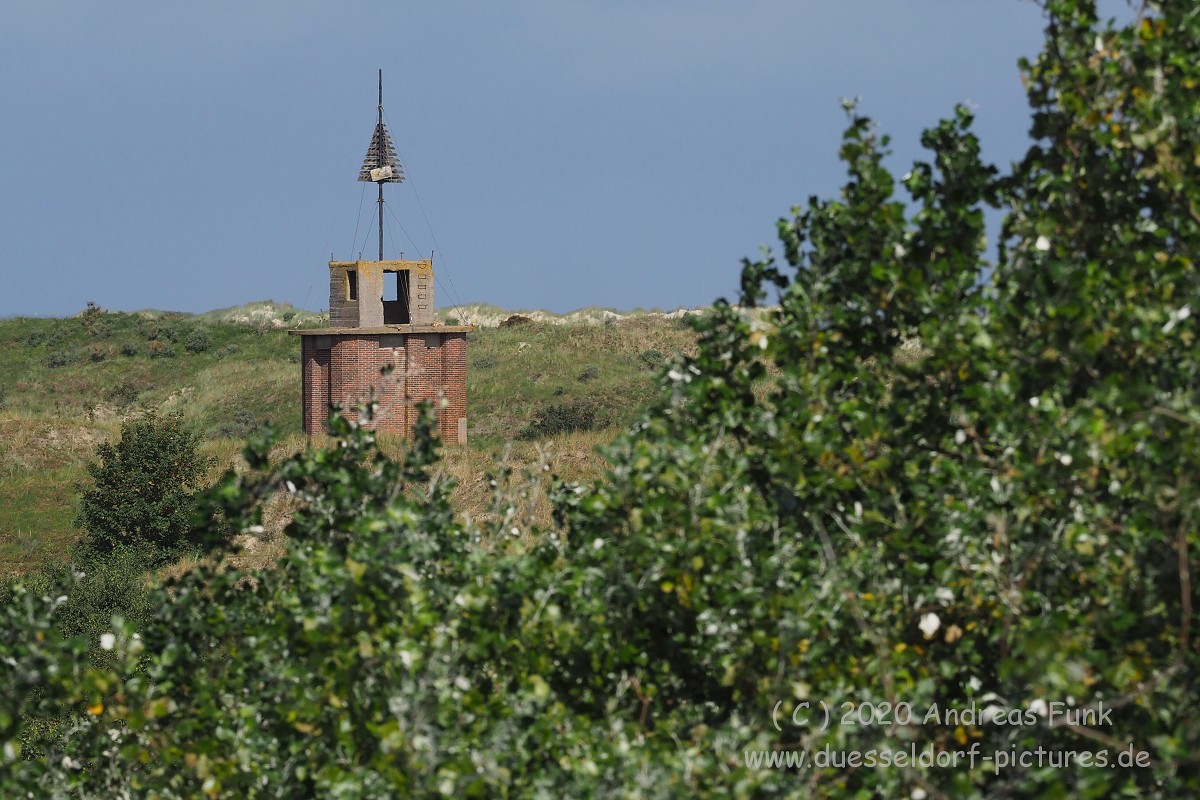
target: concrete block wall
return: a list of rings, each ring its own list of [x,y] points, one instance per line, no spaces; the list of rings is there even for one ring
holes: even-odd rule
[[[412,325],[431,325],[434,321],[434,279],[431,261],[418,262],[420,266],[413,268],[410,273],[410,312]]]
[[[383,270],[375,266],[382,262],[359,262],[358,277],[359,319],[358,325],[365,328],[382,326],[384,322],[383,306],[381,300],[384,289]]]
[[[368,328],[384,326],[384,309],[382,303],[385,271],[404,271],[409,273],[409,325],[432,325],[435,319],[434,278],[431,259],[419,260],[329,262],[330,276],[330,328]],[[349,300],[347,272],[356,271],[357,300]]]
[[[344,266],[336,266],[330,263],[330,282],[329,301],[330,323],[331,327],[340,328],[359,327],[359,301],[348,299],[347,278],[348,268]]]

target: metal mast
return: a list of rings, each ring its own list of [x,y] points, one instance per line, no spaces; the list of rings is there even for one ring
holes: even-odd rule
[[[384,260],[384,247],[383,198],[383,180],[377,181],[378,193],[379,240],[379,253],[378,260]],[[377,130],[382,131],[384,126],[383,119],[382,86],[382,69],[380,68],[378,72],[378,95],[377,118]]]
[[[358,177],[359,181],[375,182],[378,187],[379,245],[379,261],[384,260],[384,227],[383,214],[384,208],[383,183],[398,183],[404,180],[403,172],[393,145],[384,123],[382,96],[382,69],[380,69],[378,80],[377,124],[369,148]]]

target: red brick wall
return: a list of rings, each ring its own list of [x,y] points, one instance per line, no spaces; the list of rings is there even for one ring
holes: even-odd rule
[[[442,372],[442,385],[445,390],[446,407],[440,412],[439,422],[442,436],[445,441],[459,441],[459,420],[465,419],[467,415],[466,402],[467,349],[466,332],[441,334]]]
[[[444,441],[459,442],[460,422],[466,415],[466,333],[434,333],[332,335],[328,336],[329,349],[319,349],[316,336],[304,336],[302,345],[304,421],[305,431],[310,434],[323,431],[329,402],[341,405],[346,418],[357,420],[357,405],[368,397],[373,388],[378,409],[372,428],[409,436],[415,417],[415,405],[423,400],[432,403],[439,420],[439,431]],[[387,366],[392,368],[386,375],[382,372]]]
[[[318,348],[316,337],[302,337],[302,375],[303,387],[302,400],[303,422],[305,431],[311,433],[324,430],[325,423],[328,416],[328,408],[330,393],[329,381],[330,371],[330,350]]]

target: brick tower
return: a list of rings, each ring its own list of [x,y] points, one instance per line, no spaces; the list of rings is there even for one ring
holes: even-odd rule
[[[448,326],[435,322],[433,260],[385,260],[383,248],[383,183],[399,183],[405,179],[383,120],[381,73],[378,121],[359,179],[378,184],[379,259],[375,261],[329,261],[329,328],[290,331],[302,339],[303,423],[306,434],[323,433],[330,405],[339,405],[348,418],[357,419],[357,405],[373,394],[378,405],[372,428],[410,436],[419,401],[431,401],[438,417],[440,435],[444,441],[466,442],[466,336],[475,326],[463,325]]]

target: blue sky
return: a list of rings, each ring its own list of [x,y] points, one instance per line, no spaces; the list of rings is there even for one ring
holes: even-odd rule
[[[1044,18],[1032,0],[532,0],[433,3],[289,0],[220,0],[186,3],[7,0],[0,15],[0,315],[71,315],[91,300],[116,311],[149,308],[200,311],[269,298],[314,309],[326,307],[328,258],[372,257],[377,246],[368,226],[375,186],[355,181],[375,118],[376,69],[384,69],[386,117],[411,181],[388,189],[388,257],[437,251],[438,305],[473,302],[564,311],[588,305],[675,308],[735,294],[740,259],[774,243],[774,221],[809,196],[835,194],[844,172],[835,155],[845,119],[839,100],[853,96],[893,139],[897,172],[919,155],[918,134],[963,101],[974,107],[985,156],[1002,166],[1024,153],[1029,119],[1015,61],[1039,50]]]

